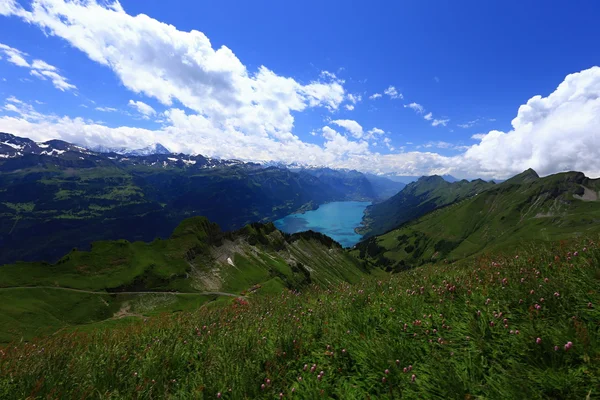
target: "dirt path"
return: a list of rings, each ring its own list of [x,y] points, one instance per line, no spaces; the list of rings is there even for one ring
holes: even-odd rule
[[[220,296],[239,297],[244,298],[245,296],[230,293],[222,292],[199,292],[195,293],[183,292],[173,292],[151,291],[125,292],[109,292],[91,291],[79,289],[61,287],[45,286],[26,286],[22,287],[8,287],[0,288],[0,291],[8,290],[25,289],[48,289],[59,290],[83,293],[92,294],[104,295],[123,294],[127,294],[131,295],[136,294],[167,294],[174,295],[203,296],[216,295]]]

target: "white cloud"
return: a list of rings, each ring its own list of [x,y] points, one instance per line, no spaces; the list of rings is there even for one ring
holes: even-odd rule
[[[393,151],[395,150],[391,143],[391,139],[387,137],[383,139],[384,144],[385,144],[388,149],[388,150]]]
[[[331,72],[323,71],[318,80],[302,84],[291,78],[281,76],[261,65],[256,72],[249,71],[228,46],[215,47],[203,33],[195,30],[186,32],[142,14],[135,16],[128,15],[119,2],[107,0],[100,2],[94,0],[78,1],[50,0],[36,0],[30,10],[19,7],[14,8],[8,12],[42,29],[45,33],[59,37],[86,54],[90,59],[111,69],[127,89],[156,99],[170,108],[175,100],[209,120],[214,127],[224,133],[235,127],[239,134],[262,137],[266,136],[285,141],[293,137],[294,118],[292,113],[302,111],[310,107],[324,107],[331,111],[336,111],[345,98],[343,83]]]
[[[411,103],[403,106],[406,108],[410,108],[419,114],[423,114],[425,110],[423,106],[417,103],[413,102],[414,103]]]
[[[435,127],[438,126],[446,126],[447,124],[450,120],[448,119],[434,119],[431,125]]]
[[[345,136],[328,126],[319,131],[325,140],[323,145],[305,142],[292,133],[295,113],[311,107],[322,107],[331,111],[337,110],[348,97],[342,82],[332,73],[324,73],[315,81],[304,83],[279,75],[263,66],[252,72],[227,47],[213,48],[208,38],[198,31],[184,32],[144,15],[132,16],[126,14],[119,3],[88,1],[36,0],[31,12],[5,0],[0,4],[0,13],[17,15],[30,24],[39,26],[45,33],[63,38],[95,61],[113,70],[125,87],[135,93],[153,97],[166,106],[162,128],[153,130],[125,127],[110,128],[94,121],[37,112],[30,104],[7,100],[0,112],[0,130],[40,140],[56,138],[87,145],[100,144],[137,148],[159,141],[174,151],[204,154],[208,156],[260,161],[268,160],[305,163],[378,172],[391,172],[409,175],[436,174],[452,174],[459,177],[488,177],[505,178],[531,167],[543,175],[566,170],[580,170],[593,177],[600,176],[600,68],[596,67],[568,76],[548,97],[535,96],[519,109],[509,132],[489,131],[462,154],[451,156],[419,151],[385,154],[370,151],[366,136],[378,135],[376,141],[392,148],[392,139],[372,130],[358,137],[354,134]],[[24,53],[16,53],[28,64],[27,68],[48,79],[42,71],[57,72],[47,68],[33,68]],[[447,119],[435,119],[431,112],[422,117],[440,126],[448,123]],[[185,107],[186,111],[172,106],[175,101]],[[8,60],[11,56],[3,48],[2,53]]]
[[[385,131],[379,128],[375,127],[366,132],[366,133],[364,136],[365,139],[370,140],[379,136],[385,135]]]
[[[69,83],[67,79],[58,73],[58,69],[42,60],[36,59],[30,64],[25,58],[28,54],[17,49],[11,47],[4,44],[0,43],[0,52],[2,52],[8,57],[7,61],[17,66],[30,69],[30,74],[42,80],[50,79],[55,87],[56,88],[62,91],[76,89],[76,86]],[[10,10],[12,6],[0,5],[0,14],[2,14],[3,6],[5,10]]]
[[[378,98],[381,98],[382,96],[382,94],[378,93],[374,93],[373,95],[369,96],[369,99],[374,100]]]
[[[156,113],[155,109],[149,105],[141,101],[137,101],[129,100],[129,101],[128,105],[133,108],[134,108],[147,119],[151,116],[155,115]]]
[[[384,92],[384,94],[388,95],[390,98],[395,99],[403,99],[403,96],[401,92],[400,94],[394,86],[389,86]]]
[[[108,107],[96,107],[95,110],[103,112],[116,112],[117,110],[116,108]],[[88,107],[82,104],[81,106],[86,107],[86,108]]]
[[[355,108],[355,106],[350,104],[346,104],[348,105],[345,105],[345,108],[350,111],[354,110]]]
[[[461,124],[457,124],[458,127],[465,129],[472,127],[480,120],[478,119],[470,121],[469,121],[465,123]]]
[[[484,139],[483,138],[487,135],[484,133],[477,133],[479,134],[475,134],[471,136],[471,139],[478,140]]]
[[[332,123],[342,127],[346,129],[349,132],[356,138],[361,138],[363,135],[363,127],[357,122],[353,120],[335,120],[330,122],[332,122]]]
[[[431,141],[421,146],[424,148],[436,148],[440,149],[461,150],[466,150],[470,147],[468,146],[458,145],[443,141]]]
[[[362,96],[358,94],[350,94],[350,92],[347,96],[347,99],[354,104],[358,103],[358,102],[362,101]]]
[[[0,43],[0,51],[4,53],[8,57],[7,61],[11,63],[20,67],[24,67],[29,68],[30,66],[28,62],[24,58],[27,54],[17,49],[11,47],[4,44]]]

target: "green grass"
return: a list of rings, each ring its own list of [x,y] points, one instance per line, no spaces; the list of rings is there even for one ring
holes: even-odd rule
[[[104,328],[66,332],[27,343],[16,343],[0,349],[0,398],[108,398],[115,399],[176,398],[228,398],[235,399],[278,398],[281,392],[286,398],[312,398],[364,399],[368,398],[445,399],[582,399],[600,396],[600,249],[595,242],[580,240],[525,248],[518,251],[481,257],[452,264],[430,265],[376,279],[364,279],[354,284],[342,283],[327,287],[313,286],[303,291],[277,291],[282,283],[273,278],[249,298],[170,315],[165,314],[142,321],[112,321]]]

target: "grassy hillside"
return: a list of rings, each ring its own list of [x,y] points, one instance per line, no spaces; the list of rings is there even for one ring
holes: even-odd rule
[[[298,289],[310,284],[327,285],[343,282],[355,282],[367,274],[361,263],[342,250],[341,246],[326,236],[312,232],[289,235],[281,233],[271,224],[253,224],[234,232],[221,232],[218,226],[201,216],[182,221],[168,240],[156,240],[150,243],[121,241],[94,242],[90,252],[73,250],[54,264],[26,262],[0,266],[0,342],[23,336],[27,338],[50,333],[67,326],[91,323],[116,317],[150,315],[165,311],[190,309],[221,296],[236,296],[245,294],[278,292],[285,288]],[[176,295],[168,292],[187,293]],[[142,294],[138,292],[159,292]]]
[[[486,250],[515,247],[521,243],[544,242],[593,234],[600,231],[600,181],[588,179],[581,173],[575,172],[563,173],[541,178],[529,170],[476,195],[435,211],[399,227],[381,236],[371,238],[358,244],[355,253],[361,258],[371,260],[392,269],[399,269],[432,261],[461,259]]]
[[[438,175],[434,176],[422,177],[415,182],[410,183],[394,196],[380,203],[373,204],[367,208],[361,226],[357,231],[368,237],[382,234],[406,222],[419,217],[435,209],[451,204],[479,193],[493,186],[494,184],[479,180],[470,181],[464,180],[450,183]]]
[[[76,398],[146,399],[155,398],[244,399],[271,398],[405,399],[574,399],[595,398],[600,395],[600,251],[596,241],[581,240],[554,245],[532,246],[522,250],[453,264],[421,267],[382,279],[364,280],[354,285],[342,283],[325,288],[318,287],[237,301],[225,307],[162,316],[142,322],[114,326],[109,330],[70,333],[0,348],[0,398]]]

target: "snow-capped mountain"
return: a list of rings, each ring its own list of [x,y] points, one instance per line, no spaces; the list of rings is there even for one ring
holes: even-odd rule
[[[100,145],[92,147],[91,149],[96,152],[101,153],[113,153],[130,156],[144,156],[158,154],[171,154],[171,151],[161,144],[159,143],[155,143],[140,149],[131,149],[123,147],[121,148],[112,147],[108,147]]]

